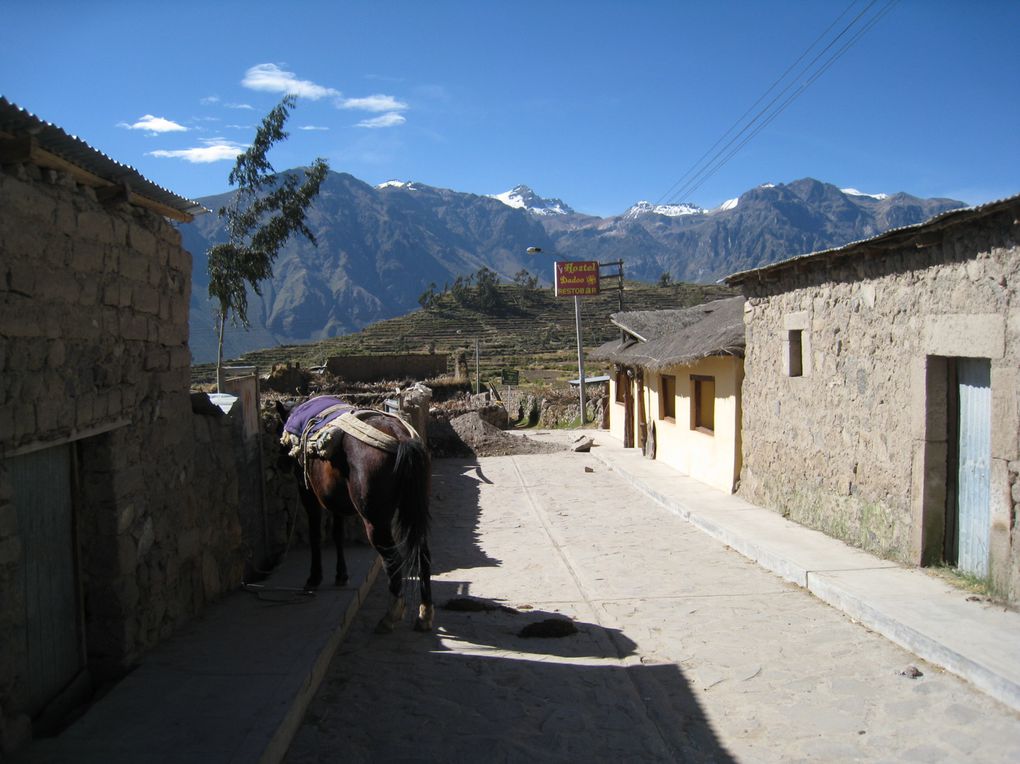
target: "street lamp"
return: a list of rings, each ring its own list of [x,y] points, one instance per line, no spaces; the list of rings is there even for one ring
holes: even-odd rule
[[[580,312],[580,297],[574,293],[575,321],[576,333],[579,381],[580,424],[582,427],[586,424],[585,375]],[[543,250],[539,247],[532,246],[527,248],[526,252],[530,255],[542,254]]]

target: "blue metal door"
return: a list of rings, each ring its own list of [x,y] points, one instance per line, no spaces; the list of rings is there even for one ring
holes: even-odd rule
[[[990,362],[984,359],[959,359],[957,364],[959,413],[959,433],[957,507],[958,511],[958,569],[984,578],[988,573],[990,524],[991,405]]]
[[[65,445],[10,458],[7,463],[22,546],[22,559],[18,569],[18,583],[24,599],[26,628],[27,680],[31,713],[35,714],[68,685],[83,667],[79,620],[79,604],[71,487],[71,446]]]

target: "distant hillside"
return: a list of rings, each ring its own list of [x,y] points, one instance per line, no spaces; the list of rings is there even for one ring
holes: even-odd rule
[[[319,242],[317,247],[296,236],[277,259],[274,280],[264,285],[262,298],[252,297],[249,311],[254,333],[230,332],[227,356],[280,343],[316,340],[352,332],[379,320],[405,314],[418,308],[418,298],[432,282],[441,288],[458,276],[473,273],[485,265],[508,279],[524,267],[548,278],[552,263],[530,260],[525,250],[531,245],[548,246],[549,240],[537,219],[523,209],[514,209],[495,199],[422,186],[390,185],[377,189],[347,174],[330,173],[309,215],[308,224]],[[206,249],[225,235],[215,215],[208,215],[181,227],[184,246],[194,255],[191,346],[194,361],[211,361],[215,356],[215,333],[212,307],[207,298],[208,283]],[[211,210],[223,206],[227,196],[200,199]]]
[[[434,310],[418,310],[400,317],[377,322],[356,333],[312,343],[269,348],[244,354],[232,363],[269,369],[274,363],[295,362],[305,367],[321,365],[330,356],[406,352],[432,352],[450,354],[464,350],[473,371],[475,337],[479,342],[480,365],[483,377],[496,376],[502,368],[553,370],[559,379],[576,378],[576,337],[573,299],[555,297],[550,289],[501,286],[498,310],[481,311],[469,300],[460,305],[449,292],[442,296]],[[624,310],[649,310],[684,307],[734,294],[725,286],[678,284],[663,287],[627,282],[624,291]],[[596,297],[581,298],[584,347],[591,350],[617,334],[608,317],[619,309],[619,291],[611,287]],[[215,378],[212,364],[193,367],[193,381],[200,384]]]
[[[750,269],[795,256],[869,238],[889,229],[921,222],[944,211],[965,206],[963,202],[947,199],[921,199],[904,193],[868,195],[808,178],[785,184],[766,184],[750,190],[714,209],[705,211],[693,205],[652,206],[646,203],[637,204],[621,216],[594,221],[586,219],[572,225],[569,216],[541,218],[554,238],[556,250],[566,257],[590,259],[624,259],[633,278],[651,280],[665,271],[678,281],[709,283],[739,271]]]
[[[908,194],[870,195],[809,179],[755,188],[710,211],[689,203],[656,205],[641,201],[619,216],[602,218],[578,214],[560,199],[543,199],[523,185],[494,197],[435,188],[419,183],[390,181],[375,188],[347,174],[330,173],[309,215],[309,225],[319,241],[318,248],[297,237],[280,253],[273,280],[264,284],[262,297],[250,297],[251,331],[227,330],[226,354],[229,358],[253,349],[332,338],[417,309],[419,296],[434,283],[438,289],[486,266],[508,283],[522,268],[550,283],[554,259],[624,260],[627,279],[654,283],[664,272],[677,281],[711,283],[730,273],[865,238],[893,227],[916,223],[963,203],[945,199],[919,199]],[[219,219],[212,213],[181,227],[182,240],[194,259],[191,311],[191,350],[196,363],[214,359],[216,339],[212,305],[207,299],[207,248],[225,237]],[[215,211],[231,198],[226,194],[199,200]],[[526,249],[539,246],[546,254],[529,258]]]

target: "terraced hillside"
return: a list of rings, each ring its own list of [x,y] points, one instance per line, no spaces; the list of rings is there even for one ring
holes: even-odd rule
[[[356,333],[307,344],[282,346],[251,352],[229,362],[233,365],[254,365],[264,370],[279,362],[298,363],[305,367],[322,365],[330,356],[409,352],[464,353],[473,375],[477,337],[481,379],[497,378],[502,368],[520,369],[522,383],[560,382],[577,376],[574,299],[555,297],[552,290],[500,285],[498,304],[483,310],[471,292],[459,301],[450,293],[443,294],[429,310],[418,310],[404,316],[377,322]],[[628,281],[624,291],[624,310],[648,310],[684,307],[734,294],[731,290],[719,285],[676,284],[664,287]],[[600,296],[581,298],[583,345],[590,350],[613,337],[616,331],[608,317],[619,310],[619,292],[607,288]],[[214,380],[214,366],[207,364],[193,367],[192,380],[195,385]],[[586,374],[592,375],[606,371],[586,363]]]

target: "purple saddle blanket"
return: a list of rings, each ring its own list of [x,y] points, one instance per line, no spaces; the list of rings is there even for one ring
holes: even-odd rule
[[[320,416],[322,412],[331,407],[339,405],[343,407],[331,413],[319,422],[312,425],[312,433],[316,433],[331,421],[347,411],[353,411],[354,407],[348,404],[339,398],[328,396],[320,396],[308,400],[291,410],[284,428],[285,432],[290,433],[300,438],[310,420]]]

